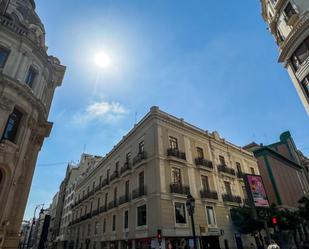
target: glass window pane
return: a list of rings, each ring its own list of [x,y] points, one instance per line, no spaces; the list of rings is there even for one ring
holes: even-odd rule
[[[186,221],[185,204],[183,203],[177,203],[176,201],[175,206],[175,211],[176,223],[181,224],[185,224],[186,222]]]
[[[211,225],[215,225],[216,223],[214,213],[213,207],[206,207],[207,213],[208,224]]]
[[[0,68],[3,68],[6,62],[9,55],[9,50],[8,50],[1,48],[0,49]]]
[[[144,205],[137,208],[138,218],[137,216],[138,220],[137,222],[138,224],[136,225],[140,226],[143,226],[147,224],[147,219],[146,214],[147,216],[146,209],[146,205]]]

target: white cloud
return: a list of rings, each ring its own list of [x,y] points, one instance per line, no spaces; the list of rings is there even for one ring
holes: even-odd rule
[[[91,121],[101,121],[105,123],[113,123],[124,117],[129,111],[123,106],[120,103],[116,102],[110,102],[102,101],[100,102],[96,102],[91,104],[85,108],[85,110],[78,113],[73,117],[73,122],[75,123],[82,124],[87,123]]]

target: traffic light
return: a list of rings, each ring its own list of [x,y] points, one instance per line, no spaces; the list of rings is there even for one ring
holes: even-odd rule
[[[159,229],[157,231],[157,239],[160,243],[162,239],[162,231],[163,230]]]
[[[272,223],[273,225],[277,225],[277,218],[276,217],[272,217]]]

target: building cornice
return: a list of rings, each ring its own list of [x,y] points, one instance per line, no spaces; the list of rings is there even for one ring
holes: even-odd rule
[[[106,162],[116,153],[120,150],[121,146],[125,143],[140,129],[148,124],[152,120],[158,120],[163,122],[167,124],[190,133],[194,135],[201,136],[204,138],[208,139],[212,142],[218,145],[224,146],[226,148],[232,149],[232,151],[240,153],[253,160],[255,160],[253,153],[248,151],[229,142],[224,139],[220,138],[217,132],[211,133],[211,134],[207,131],[201,129],[191,124],[186,122],[182,119],[174,116],[162,111],[157,107],[152,107],[150,111],[145,116],[142,120],[135,125],[133,129],[130,130],[128,134],[123,137],[118,144],[116,144],[110,152],[106,154],[107,155],[97,162],[92,171],[79,182],[77,188],[78,188],[86,181],[98,171],[104,164]]]
[[[284,156],[272,149],[266,146],[265,146],[258,149],[257,149],[253,152],[256,157],[262,156],[266,154],[273,156],[281,160],[282,161],[286,162],[290,165],[299,170],[302,170],[303,168],[302,166],[295,162]]]

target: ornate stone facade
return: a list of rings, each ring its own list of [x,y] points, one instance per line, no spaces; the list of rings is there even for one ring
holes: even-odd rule
[[[308,114],[309,114],[309,1],[305,0],[261,0],[262,6],[262,13],[264,20],[268,23],[270,32],[272,33],[275,38],[276,42],[279,47],[279,62],[284,64],[291,78],[301,100]]]
[[[30,188],[37,157],[45,137],[49,136],[52,126],[48,120],[48,116],[55,89],[61,85],[65,71],[65,67],[61,65],[58,59],[47,54],[47,48],[45,44],[45,32],[44,27],[35,11],[35,4],[33,0],[0,0],[0,248],[17,248],[19,240],[19,231]]]

